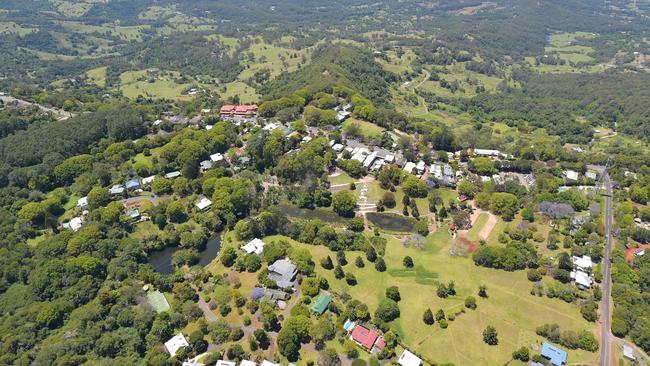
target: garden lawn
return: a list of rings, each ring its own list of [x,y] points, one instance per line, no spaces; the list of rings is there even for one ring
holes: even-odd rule
[[[346,291],[354,298],[368,305],[372,315],[388,286],[398,286],[402,297],[400,304],[401,317],[390,325],[400,334],[407,347],[428,359],[442,363],[449,362],[458,365],[490,365],[505,364],[510,360],[512,351],[519,347],[540,344],[545,340],[535,335],[535,328],[545,323],[559,323],[564,330],[594,329],[592,325],[583,320],[577,306],[555,299],[535,297],[529,294],[532,285],[526,278],[525,271],[509,272],[484,268],[475,266],[470,258],[453,257],[448,253],[453,241],[446,232],[440,231],[427,237],[425,249],[421,250],[402,246],[397,238],[389,236],[385,257],[388,270],[382,273],[376,271],[361,252],[346,252],[348,263],[343,269],[354,274],[358,283],[354,286],[347,285],[344,280],[336,280],[332,271],[325,270],[319,265],[320,259],[327,255],[335,259],[335,254],[325,247],[302,244],[288,239],[294,246],[307,248],[313,255],[317,273],[326,278],[334,292]],[[465,297],[471,295],[477,298],[478,309],[463,312],[453,321],[449,321],[449,329],[442,329],[436,324],[427,327],[422,321],[422,314],[428,307],[434,312],[442,308],[448,315],[462,310]],[[457,296],[441,299],[436,296],[436,283],[447,283],[453,280],[456,284]],[[597,354],[576,350],[569,350],[569,363],[594,363]],[[489,325],[495,326],[499,335],[499,345],[489,346],[482,341],[482,331]],[[405,270],[401,263],[406,254],[414,259],[415,269]],[[489,298],[485,299],[477,297],[477,288],[482,284],[487,286]],[[362,256],[367,265],[363,268],[358,268],[353,264],[357,255]]]
[[[480,240],[481,238],[479,234],[484,225],[487,223],[489,216],[487,213],[483,212],[478,217],[475,223],[469,231],[468,230],[467,239],[468,239],[475,242]]]
[[[367,138],[380,138],[382,133],[384,130],[383,128],[373,123],[353,118],[348,118],[343,125],[343,130],[345,131],[349,125],[354,123],[358,125],[361,133]]]

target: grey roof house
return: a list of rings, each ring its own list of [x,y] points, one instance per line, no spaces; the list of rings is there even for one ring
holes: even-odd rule
[[[292,286],[295,278],[297,274],[297,268],[290,260],[286,259],[280,259],[275,262],[270,266],[268,267],[269,277],[275,281],[280,288],[284,288]]]

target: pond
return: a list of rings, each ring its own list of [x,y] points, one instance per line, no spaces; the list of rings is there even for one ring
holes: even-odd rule
[[[366,216],[370,223],[382,229],[395,232],[413,232],[416,221],[414,218],[404,216],[396,214],[386,213],[368,212]]]
[[[279,206],[281,211],[291,218],[295,218],[309,220],[313,220],[318,219],[326,223],[334,224],[347,225],[349,219],[344,218],[339,216],[333,211],[320,208],[313,209],[299,208],[295,206],[283,204]]]
[[[162,250],[149,253],[148,260],[149,264],[151,264],[157,272],[164,274],[170,274],[174,273],[175,269],[172,262],[173,253],[183,248],[177,247],[167,247]],[[199,259],[198,265],[202,266],[206,266],[216,258],[219,252],[221,245],[221,233],[216,233],[208,241],[204,250],[198,253]]]

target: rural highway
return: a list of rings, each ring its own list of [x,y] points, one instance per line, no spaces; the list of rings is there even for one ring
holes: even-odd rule
[[[69,118],[74,116],[72,113],[61,110],[62,109],[46,107],[39,104],[12,97],[7,95],[0,95],[0,101],[6,104],[15,104],[19,106],[35,106],[39,108],[44,112],[54,115],[58,120],[65,120]]]
[[[610,321],[611,319],[611,253],[613,244],[612,233],[613,216],[612,207],[612,188],[609,176],[605,174],[603,181],[605,188],[605,231],[606,241],[603,262],[602,302],[601,307],[601,343],[600,366],[609,366],[611,358],[611,342],[612,338]]]

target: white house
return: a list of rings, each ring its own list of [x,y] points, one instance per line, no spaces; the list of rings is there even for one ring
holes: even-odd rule
[[[418,366],[421,364],[422,360],[414,354],[409,351],[405,349],[397,361],[398,364],[402,366]]]
[[[582,289],[586,289],[590,288],[592,284],[592,280],[591,276],[587,273],[581,270],[575,270],[570,273],[571,278],[574,279],[577,286]]]
[[[403,169],[405,171],[409,173],[412,173],[415,168],[416,168],[416,164],[412,162],[407,162]]]
[[[623,353],[624,357],[630,360],[635,361],[636,359],[635,355],[634,357],[634,352],[632,348],[626,344],[624,344],[623,347]]]
[[[70,227],[73,231],[74,232],[78,231],[83,225],[83,219],[80,217],[75,217],[70,220]]]
[[[84,209],[84,208],[88,207],[88,199],[86,195],[85,197],[83,197],[79,198],[77,203],[77,207]]]
[[[142,183],[142,185],[148,185],[152,183],[154,181],[156,177],[155,175],[152,175],[141,179]]]
[[[426,165],[425,165],[424,161],[419,161],[416,166],[416,170],[418,171],[418,174],[423,174],[425,170]]]
[[[215,365],[216,366],[236,366],[236,362],[222,360],[218,360]]]
[[[215,153],[215,154],[210,155],[210,160],[214,162],[219,162],[224,160],[224,158],[223,154],[219,153]]]
[[[176,355],[176,353],[182,348],[190,346],[186,339],[182,333],[180,333],[170,339],[166,342],[164,343],[165,347],[172,357]]]
[[[280,366],[282,365],[271,362],[267,360],[263,360],[263,363],[262,361],[261,366]]]
[[[565,170],[563,173],[564,177],[568,180],[573,181],[577,181],[579,177],[579,173],[575,171],[571,170]]]
[[[588,256],[583,255],[582,257],[574,256],[572,258],[573,265],[580,269],[583,270],[591,269],[593,265],[591,258]]]
[[[473,153],[474,153],[475,156],[492,157],[496,157],[502,154],[500,152],[499,150],[483,149],[474,149]]]
[[[195,203],[195,206],[199,209],[203,211],[204,210],[206,210],[211,207],[212,201],[205,197],[202,197],[199,201]]]
[[[180,176],[181,175],[180,171],[173,171],[168,173],[163,177],[170,179],[176,178]]]
[[[240,248],[249,254],[253,254],[260,255],[263,253],[263,249],[265,244],[263,241],[258,238],[255,238]]]
[[[256,366],[256,363],[252,361],[248,360],[242,360],[240,364],[240,366]]]
[[[116,195],[121,194],[125,191],[125,187],[121,185],[117,184],[115,185],[113,185],[109,190],[110,194],[112,195]]]

